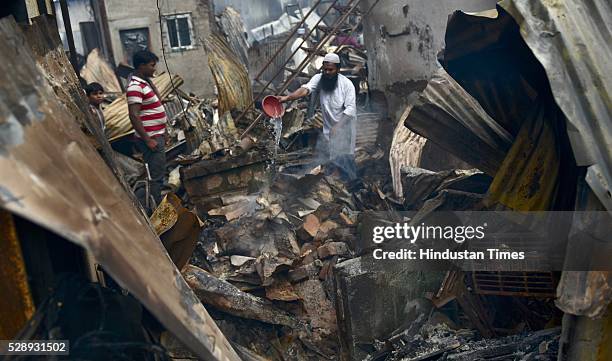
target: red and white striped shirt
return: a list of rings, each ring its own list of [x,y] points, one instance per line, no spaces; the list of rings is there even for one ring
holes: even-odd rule
[[[128,104],[141,104],[139,116],[140,120],[142,121],[145,132],[151,137],[164,134],[165,133],[167,117],[166,116],[165,110],[160,100],[148,82],[139,77],[132,75],[127,90],[127,98]],[[140,137],[137,132],[135,136]]]

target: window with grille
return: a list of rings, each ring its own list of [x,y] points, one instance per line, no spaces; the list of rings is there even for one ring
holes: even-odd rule
[[[176,15],[165,16],[168,40],[169,45],[171,49],[176,50],[190,49],[194,48],[193,39],[193,34],[190,14],[178,14]]]

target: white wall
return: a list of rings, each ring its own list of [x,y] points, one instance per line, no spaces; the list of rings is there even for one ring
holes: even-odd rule
[[[75,46],[78,53],[86,57],[87,56],[84,42],[80,29],[79,22],[85,22],[94,21],[93,11],[92,11],[89,0],[69,0],[68,3],[70,19]],[[59,32],[65,49],[68,49],[67,39],[63,21],[62,13],[60,8],[59,1],[55,0],[54,2]]]
[[[210,15],[208,11],[207,0],[160,0],[160,7],[163,14],[190,13],[193,26],[193,49],[180,51],[172,51],[169,47],[164,25],[164,46],[166,58],[171,72],[180,75],[184,80],[184,84],[181,89],[188,92],[194,92],[197,96],[210,97],[214,95],[214,84],[208,63],[208,58],[203,46],[203,42],[210,33]],[[166,69],[162,56],[162,33],[160,29],[159,16],[155,0],[140,0],[136,1],[120,0],[106,0],[106,9],[112,46],[116,64],[126,61],[120,38],[120,30],[139,28],[149,28],[150,50],[157,54],[160,58],[158,69],[162,70]]]
[[[444,37],[448,16],[456,10],[472,12],[495,8],[496,0],[381,0],[364,23],[364,37],[368,53],[369,82],[371,88],[384,93],[389,104],[390,115],[396,119],[401,115],[411,94],[423,87],[432,74],[439,66],[437,62],[437,54],[444,46]],[[375,0],[365,0],[362,9],[368,9]]]

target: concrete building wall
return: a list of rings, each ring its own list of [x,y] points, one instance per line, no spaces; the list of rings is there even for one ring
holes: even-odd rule
[[[160,57],[159,70],[166,70],[162,50],[162,36],[166,59],[171,73],[181,75],[185,82],[181,89],[203,97],[212,97],[214,93],[214,82],[208,64],[208,58],[204,48],[204,41],[211,32],[211,21],[214,21],[208,0],[166,0],[160,1],[161,15],[190,14],[192,45],[189,49],[173,50],[169,44],[166,22],[162,20],[162,26],[160,30],[159,16],[155,0],[140,0],[136,1],[116,0],[105,0],[110,35],[115,63],[130,63],[129,56],[122,43],[120,32],[133,29],[148,29],[149,49]]]
[[[87,53],[80,26],[80,22],[93,22],[94,20],[93,11],[90,5],[90,0],[69,0],[68,2],[70,20],[75,46],[77,53],[86,57]],[[56,13],[56,18],[61,39],[65,49],[68,49],[67,39],[61,11],[59,1],[55,0],[54,4]]]
[[[379,2],[372,12],[364,21],[364,38],[368,54],[369,82],[372,89],[384,94],[388,104],[390,118],[397,120],[408,103],[410,95],[426,86],[426,82],[438,67],[437,54],[444,46],[444,37],[448,16],[456,10],[472,12],[495,8],[496,0],[437,0],[434,5],[431,0],[386,0]],[[364,0],[362,9],[368,9],[376,0]]]

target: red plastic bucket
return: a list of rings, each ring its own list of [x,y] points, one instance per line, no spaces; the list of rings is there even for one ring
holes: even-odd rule
[[[262,102],[262,107],[265,114],[272,118],[279,118],[283,116],[285,112],[285,109],[282,103],[280,103],[277,97],[269,95],[265,97]]]

